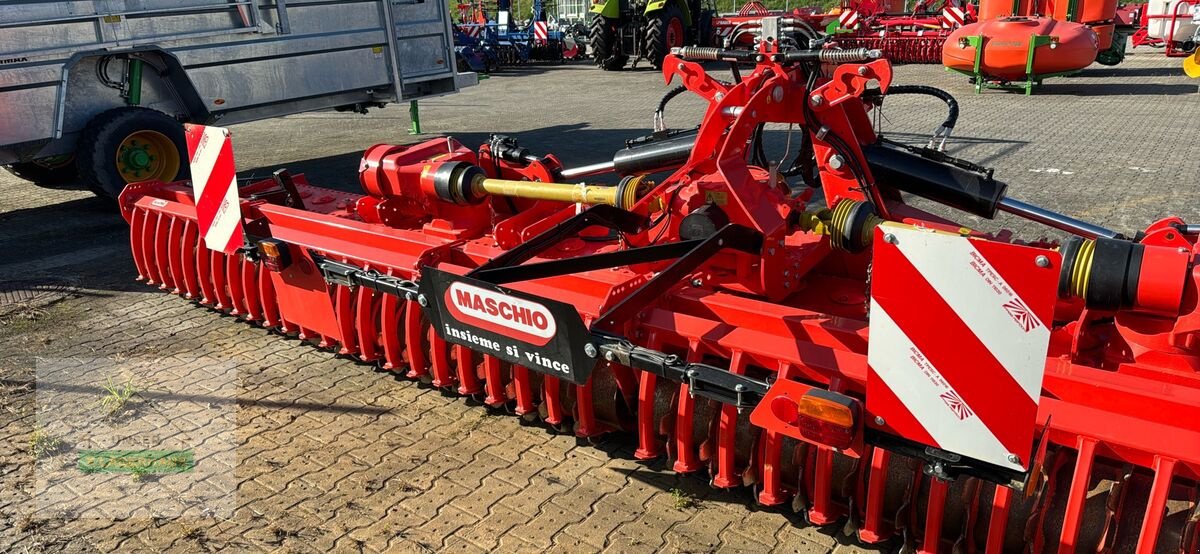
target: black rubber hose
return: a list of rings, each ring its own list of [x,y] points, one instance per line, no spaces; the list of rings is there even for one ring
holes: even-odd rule
[[[957,100],[949,93],[943,90],[931,86],[921,85],[892,85],[887,92],[887,96],[903,94],[914,94],[932,96],[941,100],[947,104],[948,108],[948,114],[946,119],[941,125],[947,129],[953,129],[956,123],[959,113],[959,106]],[[864,96],[869,99],[881,98],[879,91],[869,91],[872,93]]]
[[[687,91],[686,87],[683,85],[678,85],[667,92],[661,99],[655,111],[655,114],[662,114],[665,110],[666,105],[675,97]]]

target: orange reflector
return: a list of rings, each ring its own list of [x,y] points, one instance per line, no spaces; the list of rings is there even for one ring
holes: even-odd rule
[[[260,240],[257,245],[259,256],[266,268],[272,271],[279,272],[286,268],[290,263],[290,252],[286,243],[280,240],[267,238]]]
[[[853,446],[857,433],[859,402],[853,398],[821,389],[812,389],[794,403],[796,412],[795,426],[799,428],[802,437],[810,441],[839,449],[845,449]]]
[[[821,397],[813,393],[819,392],[815,390],[808,394],[804,395],[797,406],[797,411],[800,416],[819,420],[839,427],[852,428],[855,422],[854,414],[850,406],[831,399]]]
[[[270,241],[263,241],[259,243],[259,250],[264,256],[269,257],[276,258],[280,256],[280,245],[276,242]]]

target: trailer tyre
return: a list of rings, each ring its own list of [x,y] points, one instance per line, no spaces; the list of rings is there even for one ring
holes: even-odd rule
[[[89,123],[80,136],[76,154],[78,170],[94,191],[101,195],[116,198],[128,183],[153,180],[168,182],[188,177],[186,142],[182,125],[170,116],[148,108],[128,107],[110,110],[97,116]]]
[[[78,174],[75,163],[75,159],[71,154],[27,162],[22,162],[4,166],[6,170],[18,177],[31,182],[40,187],[59,189],[69,188],[78,178]]]
[[[591,51],[595,63],[603,69],[610,71],[623,69],[629,57],[620,51],[621,47],[618,40],[615,22],[598,14],[593,14],[589,28],[589,39]]]
[[[647,25],[645,33],[645,53],[655,69],[661,69],[666,55],[670,53],[671,48],[684,46],[686,39],[686,29],[681,12],[677,7],[671,6],[660,11],[652,16]]]

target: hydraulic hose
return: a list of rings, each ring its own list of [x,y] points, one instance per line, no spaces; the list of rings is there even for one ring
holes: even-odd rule
[[[950,136],[959,116],[959,106],[957,100],[949,93],[941,89],[924,85],[892,85],[887,92],[887,96],[903,94],[911,94],[931,96],[942,100],[948,107],[947,117],[935,131],[927,146],[940,151],[944,150],[945,142]],[[872,91],[867,98],[878,99],[884,97],[877,91]]]

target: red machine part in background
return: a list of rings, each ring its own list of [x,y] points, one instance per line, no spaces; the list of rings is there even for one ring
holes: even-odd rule
[[[845,25],[834,31],[834,42],[841,48],[864,48],[881,50],[886,58],[896,63],[913,63],[928,64],[941,63],[943,45],[953,30],[977,20],[973,4],[960,4],[952,0],[941,1],[917,2],[909,12],[905,12],[902,3],[897,7],[895,2],[877,4],[873,2],[852,3],[843,5],[843,13],[855,13],[859,21],[851,28]]]

